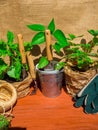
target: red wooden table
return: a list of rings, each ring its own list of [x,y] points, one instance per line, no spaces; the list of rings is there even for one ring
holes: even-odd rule
[[[48,98],[42,95],[42,93],[38,90],[36,95],[30,96],[29,95],[23,98],[18,100],[16,105],[14,108],[13,113],[15,117],[12,121],[12,128],[10,129],[23,130],[74,130],[98,130],[98,115],[96,114],[93,115],[89,114],[85,114],[82,107],[80,108],[75,108],[73,105],[72,97],[69,95],[63,90],[62,91],[61,95],[55,98]]]

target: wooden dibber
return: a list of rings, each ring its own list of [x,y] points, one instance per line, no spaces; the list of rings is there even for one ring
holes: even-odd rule
[[[51,48],[51,35],[50,30],[45,30],[46,44],[46,49],[47,57],[49,61],[49,63],[47,67],[45,67],[45,70],[49,70],[53,69],[53,65],[52,64],[53,58]]]
[[[26,58],[25,51],[23,43],[23,38],[22,34],[19,34],[17,35],[18,39],[19,43],[18,41],[19,45],[19,50],[21,54],[22,59],[22,63],[25,64],[26,64]]]
[[[31,93],[30,95],[32,95],[36,93],[37,87],[36,77],[36,73],[33,59],[30,51],[27,52],[27,57],[29,68],[30,74],[34,82],[34,89]]]
[[[51,50],[51,35],[50,30],[45,30],[46,43],[46,47],[47,57],[50,62],[51,60],[52,62],[53,58]]]
[[[34,63],[31,53],[28,51],[27,54],[27,58],[30,71],[30,72],[32,79],[36,79],[36,75]]]
[[[17,36],[18,38],[19,50],[21,55],[23,67],[22,73],[23,79],[27,76],[26,67],[26,58],[24,46],[23,38],[22,34],[18,34]]]

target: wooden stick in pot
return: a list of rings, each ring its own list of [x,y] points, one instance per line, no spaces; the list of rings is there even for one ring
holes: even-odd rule
[[[32,79],[36,80],[34,79],[36,79],[36,75],[34,63],[31,53],[28,51],[27,54],[27,58],[30,71],[30,72]]]
[[[51,35],[50,30],[45,30],[46,43],[46,47],[47,57],[49,61],[49,63],[47,67],[46,66],[45,70],[48,69],[50,70],[53,69],[53,65],[52,64],[53,58],[51,48]]]
[[[30,72],[32,78],[34,82],[34,89],[31,94],[32,95],[36,93],[37,87],[36,77],[36,73],[33,59],[30,51],[28,51],[27,54],[27,58]]]
[[[22,34],[18,34],[17,36],[18,38],[19,50],[21,55],[23,67],[22,72],[22,74],[23,78],[22,76],[23,80],[26,76],[27,77],[26,64],[26,58],[24,46],[23,38]]]

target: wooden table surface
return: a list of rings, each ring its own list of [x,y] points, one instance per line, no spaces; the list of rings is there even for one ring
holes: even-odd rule
[[[18,100],[16,105],[13,110],[13,113],[15,117],[12,121],[12,128],[10,129],[17,130],[98,130],[98,115],[96,114],[90,115],[92,114],[85,114],[82,107],[80,108],[76,108],[73,106],[74,102],[72,101],[72,97],[69,95],[63,90],[62,91],[61,95],[55,98],[48,98],[42,95],[42,93],[38,90],[36,95],[30,96],[29,95],[23,98],[19,99]]]

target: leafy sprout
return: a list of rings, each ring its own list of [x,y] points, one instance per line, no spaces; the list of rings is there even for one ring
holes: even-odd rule
[[[1,115],[0,116],[0,130],[8,130],[10,122],[7,120],[5,116]]]
[[[84,42],[80,43],[82,42],[78,43],[74,43],[73,40],[76,38],[81,37],[84,35],[79,36],[75,36],[74,34],[69,35],[69,38],[67,38],[68,42],[69,42],[70,46],[68,46],[68,47],[65,51],[65,57],[67,65],[71,66],[73,69],[81,71],[85,71],[91,67],[96,62],[97,65],[98,61],[98,60],[94,61],[92,57],[98,57],[98,54],[93,52],[93,49],[96,45],[97,47],[97,39],[98,41],[97,37],[97,32],[95,31],[96,33],[94,33],[94,30],[92,34],[92,31],[88,31],[94,36],[92,40],[91,41],[87,43],[86,42],[82,43]],[[95,39],[96,37],[96,41],[94,41]]]
[[[51,34],[51,36],[55,39],[55,43],[52,45],[52,49],[55,49],[59,54],[61,50],[61,49],[65,47],[69,46],[69,44],[66,37],[65,36],[63,32],[64,31],[59,30],[61,29],[56,29],[56,27],[54,19],[52,19],[48,25],[47,27],[41,24],[33,24],[27,25],[28,28],[36,32],[36,33],[32,39],[31,45],[34,46],[32,45],[37,45],[45,43],[46,40],[45,35],[45,30],[48,29],[50,30]],[[49,62],[47,58],[43,56],[41,59],[40,57],[39,66],[37,67],[41,68],[45,67]],[[63,67],[62,66],[62,64],[57,64],[61,66],[62,67],[57,67],[59,68]]]

